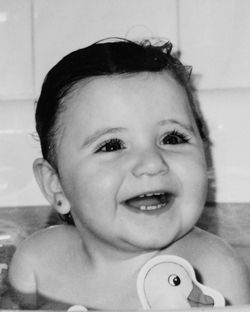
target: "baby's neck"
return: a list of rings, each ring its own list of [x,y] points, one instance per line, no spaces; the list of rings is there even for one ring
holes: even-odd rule
[[[90,267],[92,269],[100,271],[109,271],[113,269],[115,271],[116,269],[124,272],[129,271],[131,275],[132,269],[136,274],[143,264],[160,252],[157,250],[139,250],[120,249],[113,246],[102,244],[98,246],[87,246],[83,240],[83,251],[85,260]]]
[[[142,266],[144,264],[150,259],[160,253],[169,254],[179,254],[183,247],[183,238],[177,240],[170,245],[165,248],[161,250],[155,249],[145,249],[137,248],[130,246],[122,248],[103,241],[92,239],[87,240],[87,235],[80,235],[81,239],[80,240],[81,247],[83,251],[82,255],[85,267],[87,265],[90,270],[99,271],[122,270],[131,272],[132,268],[136,274]],[[188,236],[189,232],[183,237]]]

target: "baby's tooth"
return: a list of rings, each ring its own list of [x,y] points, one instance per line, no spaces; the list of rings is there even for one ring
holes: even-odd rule
[[[139,209],[143,211],[147,211],[154,210],[161,208],[165,206],[165,204],[157,204],[159,205],[145,206],[146,205],[140,206],[140,207]]]
[[[160,192],[157,192],[153,193],[148,193],[137,196],[140,198],[149,197],[162,195],[165,193]]]
[[[157,206],[148,206],[148,208],[147,206],[148,210],[153,210],[157,209]]]

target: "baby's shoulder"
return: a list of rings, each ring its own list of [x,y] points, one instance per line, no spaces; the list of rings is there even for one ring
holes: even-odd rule
[[[207,265],[209,261],[213,263],[216,261],[217,265],[219,260],[222,263],[223,260],[231,260],[233,264],[234,262],[239,263],[239,256],[232,247],[232,246],[223,239],[218,236],[203,230],[199,228],[195,228],[186,239],[188,240],[187,245],[189,246],[190,254],[193,257],[202,263]],[[225,262],[223,264],[225,267]]]
[[[24,257],[29,259],[29,262],[36,262],[37,258],[40,262],[42,258],[44,262],[48,256],[49,260],[54,254],[57,255],[65,252],[65,250],[71,247],[73,242],[80,238],[74,226],[60,225],[55,225],[57,226],[52,226],[45,229],[38,230],[38,231],[30,235],[18,245],[14,256],[18,258],[22,258]]]
[[[198,228],[196,228],[184,239],[185,247],[182,256],[188,260],[192,264],[201,280],[202,283],[218,290],[224,295],[228,302],[233,304],[248,303],[250,291],[250,287],[249,272],[247,267],[239,255],[229,244],[219,237],[215,235]]]
[[[73,236],[78,236],[78,231],[77,231],[75,226],[67,225],[61,225],[63,224],[59,225],[50,226],[46,228],[39,230],[28,236],[26,240],[28,244],[34,241],[38,243],[42,243],[46,242],[49,243],[49,241],[53,242],[53,243],[57,241],[58,240],[62,241],[66,240],[66,241],[70,240],[75,237]]]
[[[71,249],[78,236],[74,227],[66,226],[60,225],[62,226],[53,226],[36,232],[24,240],[18,245],[9,265],[8,278],[10,284],[15,292],[15,296],[19,299],[19,303],[25,307],[37,307],[37,292],[39,292],[41,287],[48,288],[50,284],[52,285],[54,280],[56,280],[56,276],[61,274],[62,263],[66,261],[67,255],[72,253]],[[51,283],[46,280],[51,277]]]
[[[237,270],[243,266],[244,266],[241,258],[231,246],[224,240],[216,235],[213,234],[198,228],[196,228],[182,240],[185,246],[182,250],[185,254],[187,258],[194,266],[198,267],[201,271],[211,272],[220,269],[220,273],[221,271],[230,269],[233,270]]]

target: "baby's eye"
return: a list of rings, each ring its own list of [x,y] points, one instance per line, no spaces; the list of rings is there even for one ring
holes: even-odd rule
[[[103,142],[96,148],[95,153],[102,152],[113,152],[124,149],[125,147],[124,143],[119,139],[113,138],[115,139],[110,139],[104,142]]]
[[[161,144],[164,145],[171,144],[169,145],[174,145],[179,144],[188,143],[190,139],[187,135],[179,132],[180,131],[172,130],[174,131],[169,132],[165,135],[161,141]]]
[[[168,279],[168,283],[172,286],[179,286],[181,283],[180,277],[177,275],[173,274],[171,275],[170,275]]]

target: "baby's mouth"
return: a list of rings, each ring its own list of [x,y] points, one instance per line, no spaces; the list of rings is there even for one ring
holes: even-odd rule
[[[149,211],[161,209],[167,206],[173,196],[174,195],[166,192],[155,192],[153,193],[146,193],[132,198],[125,201],[125,204],[130,207],[141,210],[142,211]]]

